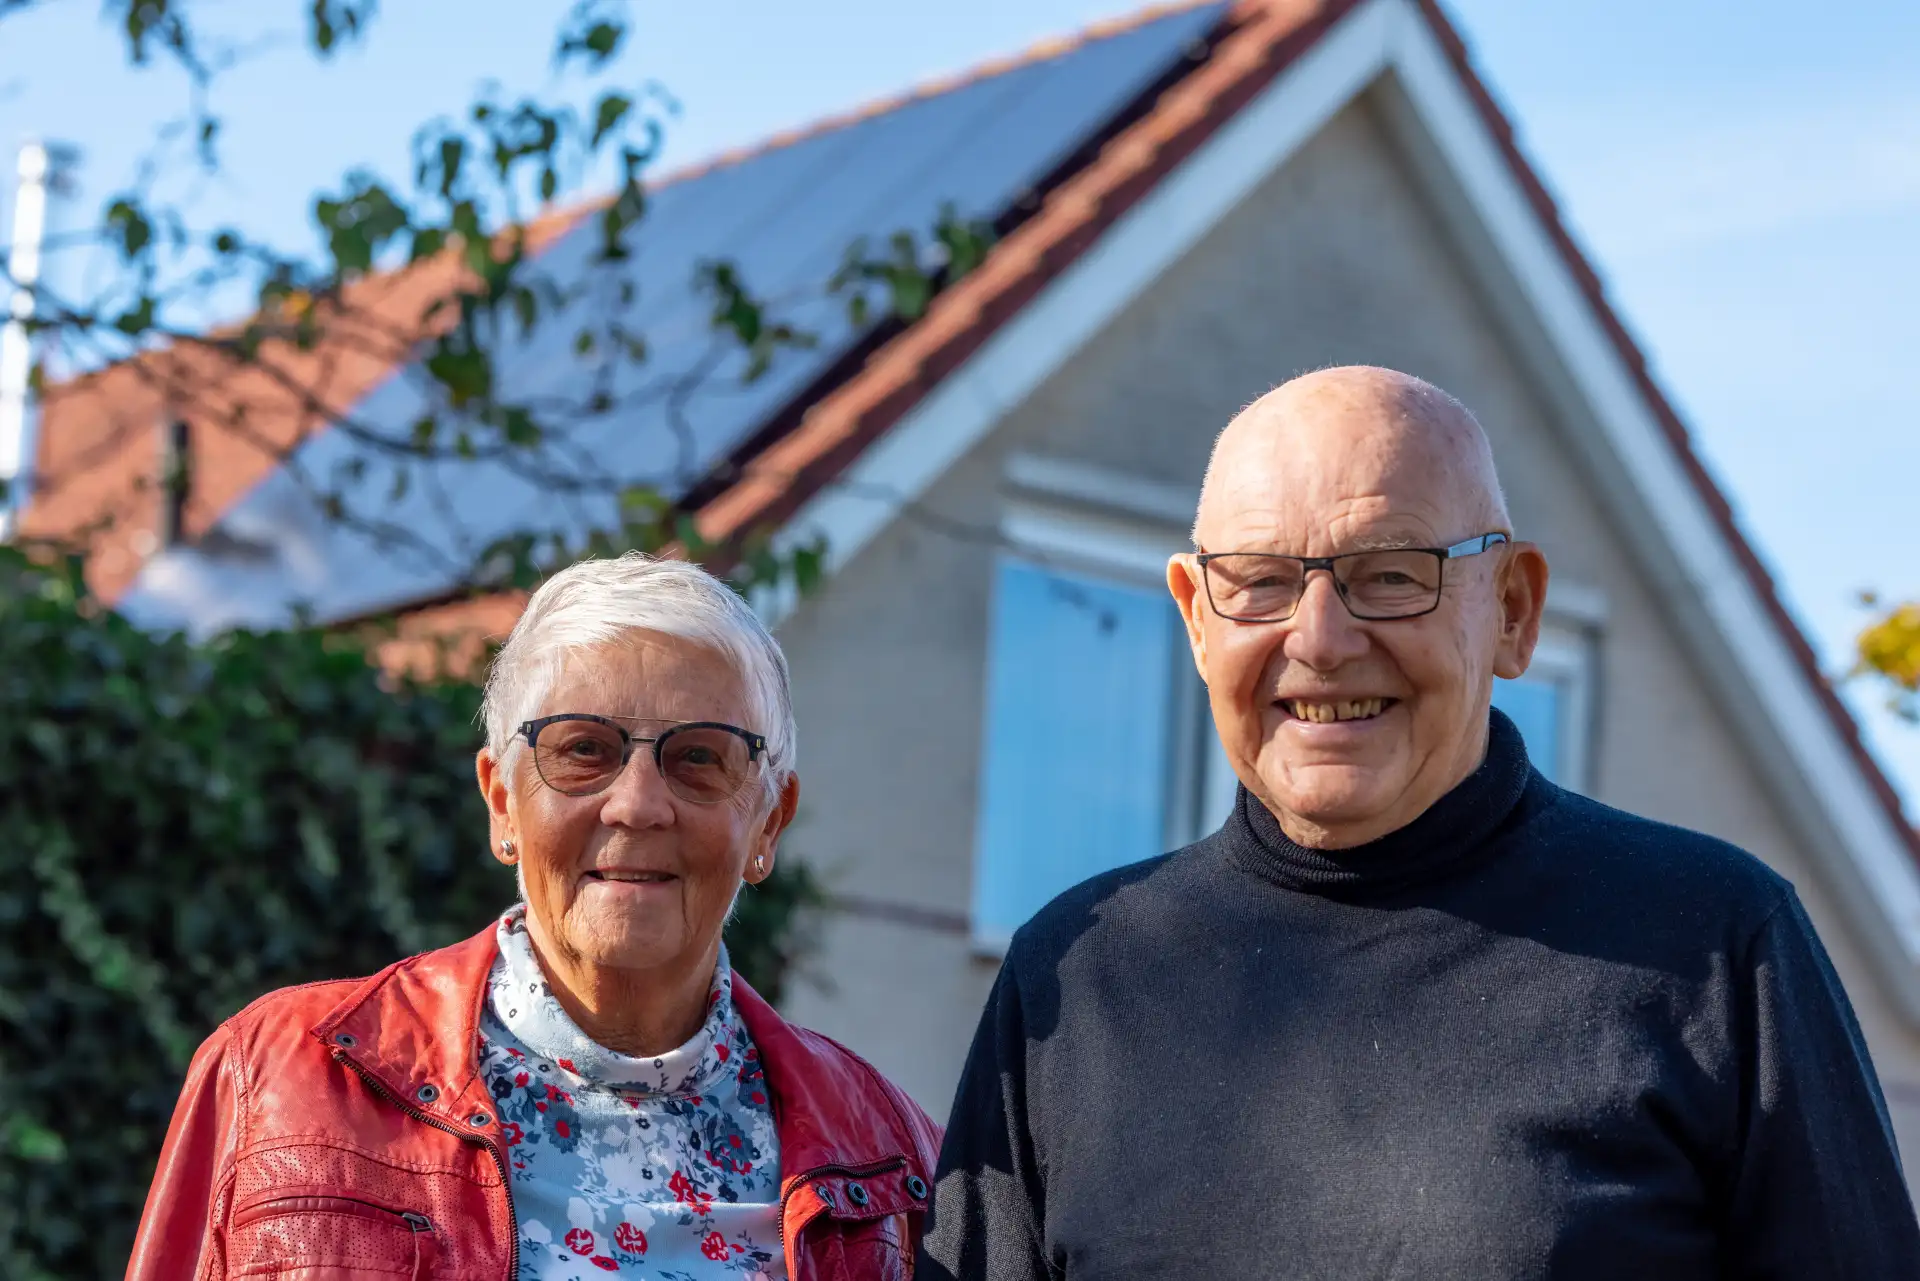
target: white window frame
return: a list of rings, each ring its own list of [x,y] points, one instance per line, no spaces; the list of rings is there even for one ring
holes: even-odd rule
[[[1556,623],[1543,623],[1540,639],[1524,679],[1551,683],[1559,689],[1556,758],[1558,785],[1584,794],[1592,788],[1593,662],[1593,640],[1588,633]]]

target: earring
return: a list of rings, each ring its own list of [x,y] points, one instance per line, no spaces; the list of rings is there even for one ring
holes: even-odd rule
[[[500,854],[502,858],[512,859],[515,854],[515,849],[514,842],[510,839],[503,839],[500,846]]]
[[[764,866],[764,856],[756,855],[754,865],[756,870],[763,870]]]

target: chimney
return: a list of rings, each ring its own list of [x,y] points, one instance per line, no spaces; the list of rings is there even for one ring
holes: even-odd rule
[[[191,424],[184,418],[168,419],[163,429],[160,476],[160,498],[161,504],[157,541],[161,549],[179,546],[186,542],[185,517],[193,486]]]

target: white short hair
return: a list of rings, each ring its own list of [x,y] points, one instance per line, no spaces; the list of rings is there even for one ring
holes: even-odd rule
[[[617,559],[585,559],[557,573],[536,590],[491,665],[481,708],[488,746],[497,761],[506,761],[518,726],[533,717],[571,653],[616,641],[631,632],[650,632],[684,638],[710,647],[729,658],[743,677],[751,729],[768,739],[767,767],[763,772],[769,796],[777,793],[793,770],[796,738],[787,663],[780,646],[748,604],[726,584],[696,564],[631,552]]]

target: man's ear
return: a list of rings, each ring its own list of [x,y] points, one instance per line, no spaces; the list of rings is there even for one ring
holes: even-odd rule
[[[1205,571],[1198,563],[1194,553],[1178,553],[1170,558],[1167,567],[1167,585],[1181,615],[1189,641],[1192,658],[1203,683],[1207,680],[1206,647],[1202,611],[1207,607],[1202,577]]]
[[[1500,630],[1496,643],[1494,670],[1496,677],[1516,679],[1526,673],[1538,641],[1550,575],[1547,560],[1537,544],[1529,542],[1512,543],[1495,578],[1496,604],[1499,612]]]

